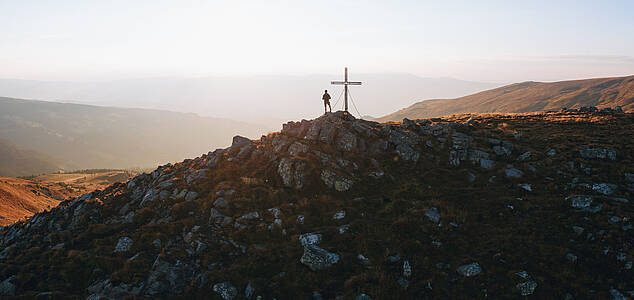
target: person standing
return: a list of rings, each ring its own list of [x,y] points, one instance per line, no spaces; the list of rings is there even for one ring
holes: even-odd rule
[[[331,96],[329,95],[327,90],[326,89],[323,96],[322,97],[323,102],[324,100],[324,105],[325,115],[328,111],[326,108],[327,106],[330,112],[332,112],[332,111],[330,103]]]

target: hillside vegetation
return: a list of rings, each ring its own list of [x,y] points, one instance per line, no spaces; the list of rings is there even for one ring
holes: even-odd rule
[[[390,124],[363,121],[337,111],[314,120],[286,123],[281,131],[253,140],[235,136],[231,147],[217,150],[179,163],[163,165],[151,172],[65,202],[50,210],[0,231],[0,293],[31,298],[41,295],[64,298],[97,298],[326,299],[509,299],[600,299],[634,296],[632,225],[634,182],[634,114],[569,112],[522,114],[460,115]]]
[[[595,106],[600,108],[620,106],[627,111],[634,111],[634,76],[622,77],[564,81],[548,83],[536,82],[523,82],[481,92],[467,96],[453,99],[422,101],[391,114],[377,119],[379,121],[399,121],[405,118],[413,119],[435,117],[460,113],[513,113],[534,112],[554,110],[559,110],[563,108],[579,108],[583,106]]]
[[[56,206],[61,201],[74,198],[95,190],[102,189],[116,182],[128,180],[137,173],[127,171],[107,170],[107,171],[87,173],[47,174],[25,178],[18,178],[0,177],[0,226],[10,225],[20,219],[25,219],[29,218],[34,214]]]
[[[6,140],[0,139],[0,176],[12,177],[25,176],[35,174],[55,172],[68,166],[59,162],[59,160],[40,152],[19,147],[11,143]]]

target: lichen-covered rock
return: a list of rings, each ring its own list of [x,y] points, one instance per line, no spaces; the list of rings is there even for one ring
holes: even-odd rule
[[[124,252],[129,251],[133,242],[131,238],[127,237],[121,237],[118,241],[116,246],[115,247],[114,251],[115,253],[120,252]]]
[[[614,184],[602,183],[592,184],[592,190],[604,195],[612,195],[618,187],[618,185]]]
[[[231,300],[235,298],[238,294],[238,291],[236,287],[230,282],[221,282],[223,283],[218,283],[214,284],[213,289],[213,291],[217,293],[225,300]]]
[[[278,166],[278,173],[281,177],[284,185],[288,187],[293,187],[299,189],[303,187],[306,168],[306,163],[302,161],[298,161],[287,158],[283,158],[280,162]]]
[[[438,223],[440,220],[440,213],[439,213],[437,208],[436,207],[432,207],[428,209],[425,214],[429,220],[435,223]]]
[[[517,288],[520,290],[520,294],[523,296],[528,296],[534,293],[535,288],[536,290],[537,284],[537,283],[532,280],[530,280],[517,284]]]
[[[322,239],[322,234],[312,233],[307,233],[300,235],[298,239],[303,247],[310,245],[315,245],[320,243]]]
[[[482,270],[480,266],[477,262],[475,262],[468,264],[459,266],[456,270],[461,275],[468,277],[476,276],[482,272]]]
[[[331,170],[325,169],[321,172],[320,176],[325,185],[329,187],[329,188],[333,188],[337,191],[341,192],[349,190],[352,186],[353,182],[352,180],[339,175]]]
[[[587,195],[571,195],[566,198],[566,201],[570,201],[573,208],[577,208],[582,209],[589,208],[593,201],[592,197]]]
[[[580,153],[581,157],[589,159],[596,159],[603,160],[608,159],[613,161],[617,159],[616,151],[611,149],[603,148],[588,148],[580,150]]]
[[[507,168],[506,170],[505,168],[505,173],[506,177],[511,178],[519,178],[523,176],[524,174],[525,173],[520,170],[515,168]]]
[[[324,270],[339,262],[339,255],[327,251],[315,245],[308,245],[304,247],[304,251],[303,255],[300,260],[301,263],[309,267],[313,271]]]

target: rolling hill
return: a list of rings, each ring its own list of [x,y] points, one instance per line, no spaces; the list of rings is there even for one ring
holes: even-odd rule
[[[563,108],[578,108],[582,106],[612,107],[620,106],[627,111],[634,111],[634,76],[578,80],[546,83],[540,82],[525,82],[513,84],[481,92],[467,96],[453,99],[428,100],[422,101],[388,115],[378,118],[377,121],[398,121],[404,118],[414,119],[435,117],[460,113],[513,113],[534,112],[552,110],[559,110]]]
[[[202,117],[192,113],[180,113],[156,110],[119,108],[4,98],[0,98],[0,137],[16,147],[3,146],[12,156],[0,156],[0,170],[5,170],[1,173],[8,176],[39,174],[58,170],[60,166],[66,169],[121,169],[133,167],[154,167],[161,163],[180,160],[206,152],[210,149],[227,145],[227,141],[236,133],[251,137],[257,137],[269,131],[266,127],[225,119]],[[57,161],[64,162],[64,166],[48,162],[44,155],[52,157]],[[28,153],[14,149],[29,149]],[[37,152],[45,154],[37,156]]]
[[[0,176],[13,177],[26,176],[34,174],[38,174],[54,172],[67,167],[67,165],[60,163],[58,160],[40,152],[19,147],[6,140],[0,139]]]

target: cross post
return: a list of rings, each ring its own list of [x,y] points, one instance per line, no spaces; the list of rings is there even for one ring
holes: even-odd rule
[[[344,69],[344,81],[331,81],[332,86],[333,85],[344,85],[344,94],[345,112],[348,112],[348,86],[351,85],[360,85],[363,83],[361,82],[354,82],[348,81],[348,69],[346,66]]]

